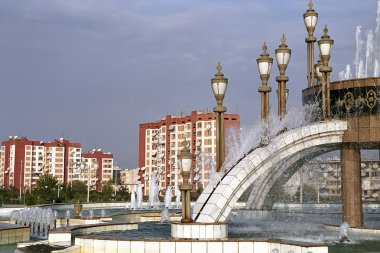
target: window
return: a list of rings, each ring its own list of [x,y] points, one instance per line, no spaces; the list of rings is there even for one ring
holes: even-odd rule
[[[212,145],[212,139],[205,139],[204,141],[204,145]]]

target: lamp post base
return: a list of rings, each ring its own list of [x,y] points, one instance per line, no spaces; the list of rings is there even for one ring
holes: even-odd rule
[[[182,220],[181,218],[181,223],[189,223],[193,222],[193,220],[188,218],[183,218]]]

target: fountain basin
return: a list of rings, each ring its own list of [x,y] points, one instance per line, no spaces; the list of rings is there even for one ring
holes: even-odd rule
[[[0,245],[15,244],[13,243],[29,241],[30,237],[30,228],[25,226],[22,226],[22,227],[11,224],[0,223]]]
[[[194,223],[171,223],[171,237],[179,239],[199,239],[201,240],[206,239],[210,240],[221,239],[226,239],[228,236],[228,225],[226,222],[210,223],[198,223],[192,222]]]
[[[80,234],[86,234],[106,232],[115,231],[119,231],[134,230],[138,229],[138,223],[103,223],[105,224],[88,225],[82,226],[78,226],[64,227],[51,230],[50,229],[48,241],[50,244],[71,245],[71,241],[73,236]]]
[[[380,238],[380,230],[379,228],[365,227],[363,228],[348,228],[348,232],[349,236],[351,236],[355,238],[366,238],[366,240],[379,240]],[[340,228],[340,227],[336,225],[326,224],[324,225],[326,229],[338,232]]]
[[[279,253],[287,253],[292,250],[297,253],[303,252],[322,253],[328,253],[328,246],[320,244],[310,244],[287,241],[279,240],[254,240],[234,239],[212,240],[198,240],[176,239],[171,238],[161,239],[157,238],[151,239],[113,239],[108,237],[92,236],[80,236],[75,238],[75,246],[81,246],[81,252],[102,252],[135,253],[217,253],[224,252],[233,253],[256,252],[271,252],[276,249],[277,249]]]

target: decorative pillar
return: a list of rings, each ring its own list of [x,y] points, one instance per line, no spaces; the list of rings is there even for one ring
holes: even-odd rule
[[[194,155],[190,152],[190,150],[188,146],[188,142],[185,140],[183,143],[183,148],[178,156],[179,163],[182,171],[181,172],[182,179],[183,183],[178,187],[181,191],[182,199],[182,216],[181,223],[190,223],[194,220],[191,219],[190,195],[191,188],[191,184],[189,182],[191,168]]]
[[[217,114],[216,121],[216,171],[219,172],[224,163],[225,157],[224,122],[224,114],[227,110],[227,108],[223,106],[223,101],[228,84],[228,79],[223,76],[225,75],[221,72],[222,68],[219,62],[217,67],[217,71],[218,71],[215,75],[215,77],[211,79],[211,84],[213,92],[217,102],[217,106],[212,109]]]
[[[283,35],[281,41],[282,42],[278,49],[275,50],[276,59],[280,74],[280,75],[276,77],[276,81],[278,82],[278,88],[277,92],[278,98],[278,115],[281,119],[285,116],[286,112],[287,94],[287,91],[286,84],[289,79],[285,74],[286,69],[288,65],[291,55],[291,51],[286,44],[286,39],[285,35]]]
[[[324,34],[318,42],[319,47],[321,55],[323,66],[320,67],[319,70],[322,74],[322,104],[323,120],[328,120],[330,117],[330,91],[329,86],[330,82],[329,80],[329,76],[332,71],[332,67],[328,66],[331,54],[332,47],[334,42],[334,40],[330,39],[330,37],[328,34],[328,29],[326,25],[324,29]]]
[[[341,150],[342,176],[342,214],[343,222],[347,222],[351,227],[359,228],[363,226],[362,194],[361,183],[361,164],[360,149],[357,143],[347,143],[349,144],[344,144]]]
[[[272,68],[273,59],[269,57],[269,55],[267,52],[267,46],[265,42],[262,48],[263,52],[257,60],[260,76],[262,83],[262,84],[258,89],[258,90],[261,94],[261,120],[264,121],[268,120],[269,116],[269,93],[270,93],[272,89],[268,85],[268,79],[269,81],[271,66]]]
[[[183,180],[183,184],[179,187],[181,191],[182,199],[182,217],[181,222],[184,223],[188,223],[192,222],[191,216],[190,203],[190,197],[191,185],[189,184],[190,172],[188,172],[182,171],[181,174]]]
[[[308,87],[310,87],[313,85],[314,75],[314,45],[317,40],[313,35],[313,34],[315,30],[318,18],[318,14],[313,8],[313,4],[311,0],[309,3],[309,8],[305,14],[303,15],[306,28],[308,33],[308,37],[304,40],[307,44],[307,73]]]

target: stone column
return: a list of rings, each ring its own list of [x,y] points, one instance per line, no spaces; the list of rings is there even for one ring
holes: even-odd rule
[[[363,226],[362,194],[361,183],[361,164],[360,149],[356,143],[348,143],[344,144],[341,150],[342,174],[342,206],[343,222],[347,222],[351,227],[359,228]]]

